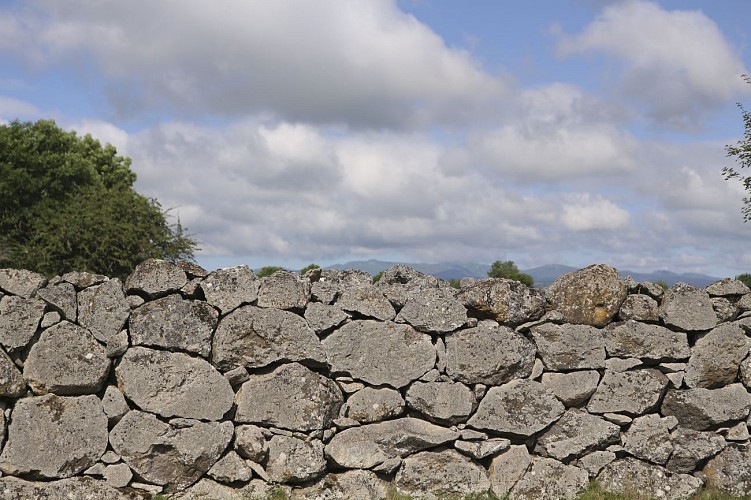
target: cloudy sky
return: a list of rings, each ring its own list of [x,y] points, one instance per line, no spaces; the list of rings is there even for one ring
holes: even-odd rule
[[[751,107],[751,87],[740,76],[751,71],[751,3],[747,0],[667,0],[647,1],[561,0],[457,1],[449,0],[216,0],[101,0],[0,0],[0,121],[54,119],[61,127],[92,135],[133,159],[138,191],[169,206],[201,243],[197,261],[209,269],[238,264],[301,267],[311,262],[323,265],[365,258],[418,262],[514,260],[522,269],[553,263],[582,266],[601,261],[633,272],[666,269],[729,276],[751,271],[751,224],[741,222],[742,186],[722,179],[721,167],[734,164],[723,147],[742,138],[743,127],[736,101]]]

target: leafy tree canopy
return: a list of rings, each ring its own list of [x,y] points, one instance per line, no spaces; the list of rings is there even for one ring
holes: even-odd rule
[[[166,213],[155,199],[146,198],[132,189],[137,176],[130,169],[131,159],[117,155],[115,146],[102,144],[89,135],[80,138],[74,131],[61,130],[52,120],[41,120],[34,123],[16,121],[0,127],[0,259],[0,267],[25,268],[51,276],[75,270],[104,274],[113,277],[125,277],[141,262],[149,258],[160,258],[172,261],[183,259],[192,260],[197,244],[183,229],[180,223],[169,224]]]
[[[257,277],[264,277],[269,276],[280,270],[283,270],[283,268],[278,266],[267,266],[263,267],[256,273]]]
[[[742,273],[734,278],[742,282],[751,289],[751,274],[747,273]]]
[[[726,145],[725,149],[728,157],[734,157],[736,161],[740,164],[740,168],[751,168],[751,113],[744,108],[742,104],[737,103],[741,111],[745,129],[743,139],[739,140],[735,145]],[[741,181],[746,191],[751,194],[751,176],[742,176],[740,172],[731,167],[723,167],[722,172],[726,180],[736,179]],[[751,197],[744,197],[744,205],[741,211],[745,222],[751,221]],[[751,85],[751,76],[743,75],[744,80]]]
[[[299,274],[302,276],[303,275],[307,272],[313,269],[318,269],[321,267],[315,263],[311,263],[301,269]]]
[[[515,263],[509,260],[504,262],[496,261],[491,265],[491,269],[488,273],[488,277],[495,278],[503,278],[521,282],[529,287],[534,286],[534,281],[532,276],[528,274],[520,272]]]

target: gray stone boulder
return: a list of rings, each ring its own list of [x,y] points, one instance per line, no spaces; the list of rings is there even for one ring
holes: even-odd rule
[[[325,362],[326,355],[316,334],[302,317],[292,312],[246,305],[235,310],[221,319],[214,334],[212,346],[212,363],[224,372],[240,366],[255,368],[263,367],[278,361],[294,361],[310,360],[320,363]]]
[[[604,330],[605,347],[609,357],[632,357],[651,362],[668,362],[688,359],[691,353],[686,333],[672,331],[660,325],[652,325],[631,320],[610,326]]]
[[[525,437],[529,437],[547,427],[558,419],[565,411],[563,404],[559,401],[551,391],[538,382],[527,380],[515,380],[501,386],[489,388],[475,413],[466,424],[475,429],[491,430],[499,433]]]
[[[668,385],[668,379],[659,371],[652,369],[643,369],[623,372],[614,372],[610,370],[606,370],[601,382],[586,407],[589,412],[598,414],[609,413],[624,413],[630,416],[639,416],[654,410],[657,406]]]
[[[607,446],[619,441],[620,433],[620,427],[601,418],[577,409],[568,409],[562,417],[538,438],[536,451],[545,456],[567,462],[596,450],[603,449]]]
[[[317,335],[321,334],[339,326],[346,322],[349,318],[347,314],[337,306],[330,305],[319,302],[312,302],[307,305],[304,316],[307,322]]]
[[[408,299],[413,296],[423,293],[427,289],[436,288],[445,290],[451,292],[451,286],[447,281],[421,272],[404,265],[399,264],[391,267],[383,271],[380,279],[375,285],[394,306],[398,308],[404,307]]]
[[[105,482],[91,477],[74,477],[53,481],[42,482],[36,481],[30,481],[14,477],[2,477],[0,481],[0,498],[9,500],[16,499],[66,499],[89,500],[105,499],[110,500],[142,500],[143,496],[131,491],[124,491],[109,485]]]
[[[0,470],[7,475],[25,475],[33,479],[54,479],[71,477],[87,469],[96,463],[106,450],[108,440],[107,425],[107,418],[97,397],[93,395],[73,397],[63,397],[52,394],[44,396],[25,398],[16,402],[8,429],[8,439],[0,458]]]
[[[673,445],[673,451],[666,465],[667,469],[673,472],[690,474],[696,470],[698,464],[708,458],[717,454],[725,448],[726,442],[723,437],[714,432],[706,431],[699,431],[679,426],[670,434],[670,440]]]
[[[334,435],[325,448],[326,456],[339,466],[347,468],[359,468],[366,469],[374,467],[388,460],[403,457],[456,440],[459,436],[458,432],[414,418],[400,418],[346,429]]]
[[[341,271],[330,269],[321,269],[320,272],[310,276],[311,284],[311,295],[312,299],[330,305],[340,296],[343,291],[354,288],[366,287],[372,285],[372,277],[367,272],[355,269]]]
[[[128,405],[121,391],[115,385],[109,385],[105,390],[105,392],[102,398],[102,404],[104,411],[111,426],[115,424],[129,411]]]
[[[667,416],[672,415],[676,417],[680,425],[697,430],[705,430],[713,426],[722,425],[744,419],[748,416],[751,408],[751,396],[742,384],[736,383],[722,388],[714,389],[708,389],[668,390],[662,403],[660,414]]]
[[[684,380],[686,385],[691,388],[717,388],[733,383],[737,378],[740,364],[748,354],[751,343],[743,330],[739,325],[732,323],[725,323],[719,325],[708,333],[697,340],[692,350],[692,354],[687,366]]]
[[[489,473],[491,484],[491,489],[494,495],[500,498],[507,498],[512,489],[515,485],[525,474],[531,465],[531,457],[525,445],[512,445],[509,449],[500,455],[494,457],[489,468]]]
[[[751,469],[748,464],[751,463],[751,449],[747,444],[743,445],[739,444],[729,444],[723,451],[713,458],[709,460],[703,470],[703,472],[711,483],[719,489],[732,495],[742,496],[751,495]]]
[[[510,448],[511,441],[503,438],[489,438],[487,439],[474,441],[458,440],[453,444],[455,448],[462,453],[477,460],[481,460],[502,453]]]
[[[335,382],[297,363],[283,364],[268,374],[251,375],[249,380],[242,385],[235,398],[237,408],[234,421],[240,423],[249,423],[275,427],[304,432],[331,427],[333,419],[338,416],[343,400],[342,392]]]
[[[607,491],[624,494],[630,494],[634,492],[654,498],[675,499],[685,499],[699,491],[703,484],[699,478],[685,474],[674,474],[657,465],[648,464],[637,459],[629,457],[613,461],[605,466],[597,477],[602,488]]]
[[[19,398],[26,394],[27,387],[22,374],[7,354],[0,348],[0,397],[11,398]]]
[[[36,394],[52,393],[71,396],[97,393],[103,386],[109,373],[111,362],[106,354],[106,350],[93,336],[89,331],[75,324],[66,321],[57,324],[44,331],[38,340],[31,348],[24,366],[23,375],[26,382]]]
[[[705,287],[704,291],[708,293],[711,297],[736,297],[751,293],[751,289],[742,282],[736,279],[726,278],[715,282]]]
[[[231,422],[202,422],[190,419],[174,419],[168,424],[157,419],[153,414],[132,410],[122,418],[110,433],[109,441],[114,451],[120,455],[125,463],[143,479],[153,484],[164,486],[167,493],[183,490],[195,482],[213,466],[227,447],[233,435],[233,427]]]
[[[453,450],[437,451],[424,451],[405,458],[401,467],[397,473],[394,481],[394,485],[398,492],[413,495],[425,499],[441,499],[452,496],[461,496],[484,493],[490,489],[490,483],[487,470],[475,462]]]
[[[27,270],[15,269],[0,269],[0,290],[10,294],[26,298],[32,297],[36,291],[43,287],[47,283],[47,279],[44,275]]]
[[[468,384],[501,385],[515,379],[527,377],[531,374],[535,359],[535,345],[525,337],[504,326],[499,326],[495,321],[481,321],[477,326],[446,334],[445,340],[446,348],[446,372],[452,379]]]
[[[257,303],[258,307],[274,308],[286,310],[303,310],[310,299],[310,282],[301,278],[297,273],[285,270],[279,270],[271,275],[264,277],[260,280]]]
[[[77,301],[76,290],[72,284],[65,282],[61,282],[53,284],[49,284],[43,288],[39,289],[36,293],[36,297],[40,298],[46,302],[49,306],[60,313],[62,317],[72,322],[76,322],[77,318]]]
[[[101,342],[106,342],[113,336],[119,333],[123,328],[130,314],[130,309],[123,290],[122,284],[119,279],[115,278],[98,285],[81,290],[77,295],[78,303],[78,323],[91,331],[95,338]]]
[[[457,299],[468,308],[485,317],[491,317],[500,323],[512,327],[541,318],[545,312],[545,298],[541,290],[530,288],[517,281],[500,278],[491,278],[479,281],[466,287],[462,287],[457,294]]]
[[[717,316],[718,323],[721,323],[733,320],[738,316],[739,309],[737,305],[724,297],[712,297],[711,300],[713,308]]]
[[[324,455],[324,446],[321,441],[315,439],[308,441],[289,436],[275,435],[269,440],[269,454],[266,471],[271,481],[278,483],[303,483],[314,479],[324,474],[326,470],[326,461]]]
[[[380,500],[388,497],[390,484],[371,471],[365,470],[351,470],[340,473],[329,473],[311,486],[293,490],[290,499],[311,500]]]
[[[455,424],[466,420],[475,408],[477,403],[474,392],[470,388],[459,382],[422,382],[418,381],[410,385],[406,394],[406,401],[409,407],[424,415],[428,420],[439,423]]]
[[[657,414],[648,414],[634,419],[627,431],[622,436],[623,447],[630,455],[662,466],[666,464],[674,449],[669,433],[670,427],[670,418],[662,418]]]
[[[241,456],[254,462],[260,464],[264,463],[268,456],[268,444],[262,428],[252,425],[238,425],[235,429],[234,447]]]
[[[162,296],[179,290],[188,282],[186,273],[179,267],[173,263],[158,259],[149,259],[138,264],[134,270],[127,278],[125,282],[125,288],[128,293],[135,293],[142,294],[152,297]]]
[[[556,397],[567,407],[578,406],[587,401],[597,388],[600,378],[599,372],[592,370],[587,370],[585,371],[577,371],[564,373],[548,372],[543,373],[541,383],[553,392]]]
[[[243,304],[249,304],[257,300],[260,281],[249,267],[242,265],[236,267],[214,270],[200,283],[200,288],[203,293],[207,303],[219,309],[222,314],[226,314]]]
[[[436,358],[436,351],[429,335],[418,332],[408,325],[368,320],[349,322],[321,341],[332,372],[342,372],[373,385],[388,385],[395,388],[403,387],[422,376],[435,366]]]
[[[606,355],[604,338],[601,330],[585,325],[559,325],[547,323],[532,328],[530,332],[532,339],[537,347],[537,352],[547,369],[553,371],[562,371],[584,369],[595,369],[604,368]]]
[[[341,409],[341,416],[355,420],[361,423],[371,423],[399,416],[403,413],[405,406],[405,402],[400,393],[394,389],[365,387],[351,395]]]
[[[408,298],[396,318],[395,322],[411,324],[417,331],[432,333],[445,333],[453,331],[463,326],[467,320],[467,309],[451,293],[444,289],[430,288]]]
[[[126,397],[144,410],[153,412],[164,417],[180,417],[211,420],[219,420],[232,406],[234,399],[234,393],[227,379],[205,360],[182,353],[155,350],[141,347],[134,347],[127,350],[115,371],[119,388]]]
[[[15,351],[25,348],[34,336],[44,315],[45,307],[45,302],[35,298],[24,298],[19,296],[5,295],[0,300],[0,343],[7,351]]]
[[[108,276],[81,271],[74,271],[72,272],[66,273],[61,277],[62,281],[72,284],[78,292],[83,289],[101,284],[109,280]]]
[[[590,479],[594,479],[605,466],[616,459],[616,454],[611,451],[603,451],[601,450],[590,453],[571,464],[588,471]]]
[[[376,319],[381,321],[392,320],[397,316],[395,309],[380,289],[369,284],[354,288],[354,287],[343,289],[335,303],[336,306],[343,310],[363,317]]]
[[[628,293],[628,288],[625,281],[619,275],[616,269],[602,264],[596,264],[577,271],[559,276],[548,289],[547,297],[551,305],[551,309],[560,312],[565,323],[580,324],[602,327],[609,323],[619,311]]]
[[[132,312],[129,323],[130,338],[133,345],[139,345],[191,352],[208,358],[211,348],[211,338],[218,321],[218,313],[213,307],[202,301],[185,300],[178,294],[174,294],[146,303]]]
[[[660,309],[660,318],[667,326],[671,326],[684,331],[698,331],[709,330],[715,327],[718,321],[708,293],[685,283],[677,283],[664,293]]]
[[[549,499],[575,499],[585,490],[589,482],[589,477],[587,471],[571,465],[567,465],[550,458],[532,457],[531,466],[521,479],[515,484],[510,493],[510,498]]]
[[[618,315],[620,319],[626,321],[631,320],[647,322],[655,322],[659,321],[659,305],[657,301],[648,295],[642,294],[632,294],[627,296],[620,308]]]

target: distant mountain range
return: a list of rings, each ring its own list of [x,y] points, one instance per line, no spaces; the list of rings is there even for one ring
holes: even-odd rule
[[[351,269],[359,269],[373,275],[397,264],[404,264],[421,272],[445,279],[460,279],[464,277],[485,278],[490,267],[486,264],[459,262],[441,263],[434,264],[390,262],[375,260],[353,261],[342,264],[331,265],[327,268],[332,269],[342,270]],[[625,270],[618,272],[625,277],[630,275],[637,281],[647,281],[652,282],[665,281],[669,286],[681,281],[699,287],[704,287],[718,280],[719,278],[697,273],[686,273],[680,274],[665,270],[661,270],[648,273],[638,273]],[[532,276],[536,287],[548,287],[559,275],[578,270],[579,268],[563,265],[553,264],[520,271]]]

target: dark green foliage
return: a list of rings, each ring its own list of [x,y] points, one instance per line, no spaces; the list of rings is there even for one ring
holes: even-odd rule
[[[746,111],[742,104],[738,103],[744,124],[744,137],[734,145],[726,145],[725,149],[728,157],[734,157],[736,161],[740,164],[740,168],[751,168],[751,112]],[[746,191],[751,193],[751,176],[742,176],[738,171],[731,167],[723,167],[722,172],[726,180],[736,179],[741,181]],[[751,197],[744,197],[744,205],[741,211],[745,222],[751,221]],[[743,75],[744,80],[751,85],[751,76]]]
[[[751,288],[751,274],[747,273],[743,273],[735,277],[735,279],[740,281],[750,288]]]
[[[307,272],[313,269],[318,269],[321,267],[320,266],[314,263],[311,263],[300,270],[300,275],[304,275]]]
[[[453,288],[458,289],[460,288],[460,280],[455,278],[452,278],[448,280],[450,284]]]
[[[381,278],[383,274],[383,270],[372,277],[372,283],[377,283]]]
[[[112,277],[125,277],[142,261],[149,258],[160,258],[173,261],[192,258],[198,244],[183,230],[181,224],[168,224],[167,215],[156,200],[144,197],[132,189],[137,176],[130,169],[131,160],[117,155],[116,149],[110,145],[103,146],[89,135],[80,138],[75,132],[62,131],[52,120],[41,120],[35,123],[15,121],[0,128],[0,267],[23,268],[43,273],[50,276],[76,270],[105,274]]]
[[[488,273],[488,277],[495,278],[503,278],[521,282],[522,283],[529,287],[534,286],[534,281],[532,276],[528,274],[520,272],[514,262],[509,260],[504,262],[496,261],[491,265],[491,269]]]
[[[259,277],[264,277],[269,276],[280,270],[283,270],[283,268],[278,266],[265,266],[260,269],[256,274]]]

